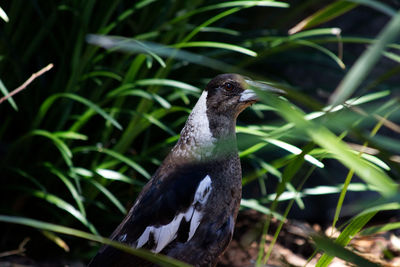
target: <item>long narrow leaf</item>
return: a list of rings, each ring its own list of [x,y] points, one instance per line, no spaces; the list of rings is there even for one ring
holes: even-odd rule
[[[350,262],[356,264],[356,266],[371,267],[379,267],[380,265],[371,262],[344,248],[328,238],[317,235],[313,235],[312,238],[315,241],[317,248],[322,249],[322,250],[329,255],[341,258],[347,262]],[[316,266],[318,267],[323,266],[327,266],[327,264],[321,264],[318,262]]]
[[[119,249],[123,251],[137,256],[145,259],[162,266],[167,267],[190,267],[190,265],[168,257],[161,254],[154,254],[145,250],[138,249],[134,249],[130,246],[103,237],[60,225],[53,224],[27,218],[14,216],[0,215],[0,221],[8,223],[18,224],[27,226],[32,227],[38,229],[46,230],[59,233],[77,237],[109,245]]]
[[[74,217],[89,229],[92,233],[97,234],[97,231],[92,224],[88,221],[84,215],[73,206],[64,200],[57,196],[53,194],[43,192],[38,190],[34,190],[27,188],[20,188],[23,190],[31,194],[31,195],[44,200],[51,204],[52,204],[65,211]]]
[[[78,191],[72,183],[66,176],[66,175],[59,170],[54,166],[50,164],[46,164],[46,167],[48,167],[51,173],[52,173],[60,179],[68,189],[69,190],[77,205],[82,215],[82,216],[86,217],[86,212],[81,196],[78,192]]]
[[[400,33],[400,12],[398,12],[385,27],[382,31],[377,37],[377,41],[362,54],[346,75],[330,98],[330,103],[334,106],[343,102],[353,93],[366,77],[372,68],[376,63],[380,57],[386,46],[394,40]]]
[[[375,186],[382,194],[387,196],[395,194],[397,192],[396,185],[389,177],[387,174],[366,162],[365,160],[352,153],[350,148],[345,145],[342,141],[326,128],[311,121],[306,121],[304,113],[290,105],[289,103],[278,98],[259,91],[259,95],[264,102],[275,107],[279,114],[289,122],[294,124],[299,129],[307,133],[315,143],[324,148],[331,153],[341,162],[350,169],[354,169],[357,174],[368,183]]]
[[[359,216],[351,222],[339,236],[335,241],[335,244],[337,244],[336,248],[346,246],[355,235],[360,232],[360,230],[364,227],[366,223],[370,221],[372,217],[377,213],[375,212],[371,212],[366,214],[365,215]],[[316,267],[327,267],[332,260],[336,254],[331,252],[333,251],[326,247],[321,244],[321,248],[329,252],[329,254],[323,254],[316,264]],[[359,265],[362,266],[369,266],[367,265]],[[336,252],[339,249],[335,249]],[[340,255],[339,253],[338,256]]]
[[[341,15],[351,10],[357,6],[357,4],[342,0],[335,2],[320,10],[303,20],[295,26],[289,30],[289,34],[293,34],[302,30],[313,27],[328,21]]]
[[[200,92],[202,91],[198,88],[189,84],[179,81],[168,79],[164,79],[155,78],[151,79],[146,79],[136,80],[134,84],[142,86],[155,85],[168,86],[173,87],[192,92]]]
[[[227,43],[204,41],[199,41],[197,42],[193,42],[179,43],[175,45],[171,46],[176,48],[193,47],[202,47],[219,48],[233,51],[237,52],[254,57],[256,57],[257,53],[251,50],[237,45],[227,44]]]
[[[37,126],[43,119],[48,110],[54,103],[58,98],[68,98],[76,101],[79,102],[92,109],[97,113],[102,116],[105,120],[109,122],[117,128],[117,129],[122,130],[122,127],[117,121],[101,108],[97,105],[88,99],[75,94],[69,93],[59,93],[51,96],[44,101],[40,108],[39,113],[37,116],[35,124]]]
[[[82,152],[93,151],[103,153],[108,155],[126,164],[134,169],[141,174],[146,178],[150,179],[150,174],[138,164],[127,157],[115,151],[108,149],[104,148],[90,147],[80,147],[75,149],[74,148],[74,152]]]
[[[54,134],[44,130],[38,129],[32,131],[25,136],[23,137],[25,138],[29,136],[41,136],[50,139],[60,152],[64,160],[68,166],[72,166],[72,162],[71,157],[72,159],[72,153],[67,145],[60,139]]]
[[[176,23],[189,17],[203,12],[218,9],[224,8],[239,7],[246,8],[255,6],[276,7],[284,8],[289,7],[289,3],[268,0],[270,1],[232,1],[224,2],[199,8],[198,8],[187,13],[177,17],[170,22],[171,24]]]
[[[121,212],[121,213],[125,215],[127,211],[126,210],[119,200],[106,188],[104,186],[92,179],[89,179],[88,182],[90,183],[106,196]]]
[[[9,94],[8,90],[7,89],[1,79],[0,80],[0,93],[1,91],[4,96],[5,96]],[[15,111],[18,111],[18,108],[13,98],[11,97],[10,96],[7,100],[12,107]],[[1,13],[1,7],[0,9],[0,15]]]

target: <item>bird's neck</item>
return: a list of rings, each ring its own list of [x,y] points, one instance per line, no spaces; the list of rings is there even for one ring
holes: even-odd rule
[[[235,129],[236,119],[229,119],[222,116],[216,116],[207,112],[207,91],[204,91],[198,101],[188,118],[187,122],[181,132],[180,138],[172,150],[172,157],[197,161],[206,161],[226,157],[230,155],[237,155],[237,150]]]

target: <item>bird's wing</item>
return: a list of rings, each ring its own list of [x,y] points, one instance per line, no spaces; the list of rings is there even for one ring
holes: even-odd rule
[[[167,245],[176,240],[182,243],[189,241],[193,236],[203,217],[203,209],[212,190],[212,181],[204,165],[192,165],[178,168],[163,177],[154,177],[148,186],[143,191],[132,209],[125,219],[112,235],[112,239],[129,244],[133,247],[148,249],[156,253],[162,251]],[[122,255],[117,250],[108,246],[104,246],[100,251],[92,262],[105,262],[101,259],[113,261],[110,257],[119,257]]]

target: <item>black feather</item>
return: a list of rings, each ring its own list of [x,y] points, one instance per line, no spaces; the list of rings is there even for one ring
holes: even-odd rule
[[[152,177],[155,179],[147,191],[143,192],[141,197],[138,202],[131,211],[131,215],[117,228],[117,232],[113,233],[113,237],[116,239],[123,234],[127,235],[127,242],[135,242],[141,235],[148,226],[156,226],[165,225],[171,222],[176,215],[187,210],[193,202],[196,190],[199,184],[208,174],[207,163],[200,163],[181,166],[176,168],[165,177]],[[123,258],[129,258],[130,264],[144,261],[132,255],[128,257],[126,253],[109,246],[104,246],[89,264],[90,267],[99,266],[124,266],[127,262],[120,263],[119,260]],[[180,242],[187,241],[190,226],[190,222],[186,223],[183,219],[177,234],[177,238]],[[149,242],[142,248],[149,249],[156,247],[155,242]],[[142,262],[136,266],[145,266]]]

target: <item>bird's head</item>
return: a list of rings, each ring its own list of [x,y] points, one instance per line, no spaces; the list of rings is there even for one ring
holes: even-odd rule
[[[275,93],[284,93],[282,91],[264,83],[257,82],[238,74],[222,74],[217,76],[209,82],[206,88],[207,94],[207,111],[216,115],[220,115],[232,118],[236,118],[239,114],[242,111],[247,107],[256,102],[258,99],[256,92],[252,88]]]
[[[175,157],[190,159],[193,157],[198,158],[205,158],[216,155],[215,148],[217,144],[220,152],[218,155],[222,154],[224,155],[234,147],[234,151],[236,154],[236,145],[231,144],[236,141],[235,129],[237,116],[247,107],[254,103],[258,100],[257,93],[251,88],[277,93],[282,93],[284,92],[266,84],[254,81],[238,74],[220,74],[210,81],[198,100],[189,117],[181,133],[181,137],[176,145],[172,150]]]

